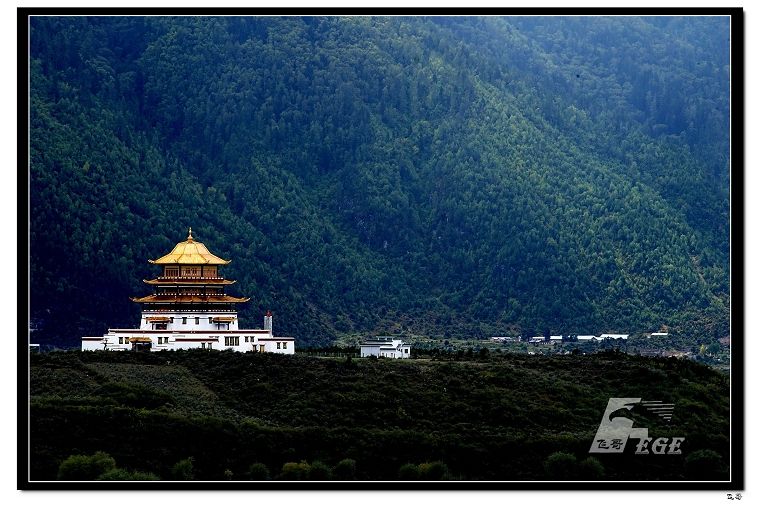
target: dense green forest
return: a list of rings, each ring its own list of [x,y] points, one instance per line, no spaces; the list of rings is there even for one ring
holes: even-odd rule
[[[32,355],[30,372],[31,410],[31,480],[55,480],[66,458],[107,453],[124,473],[139,472],[163,479],[175,479],[179,462],[192,465],[192,478],[203,480],[247,480],[261,475],[292,480],[315,478],[308,467],[335,472],[345,460],[353,461],[354,479],[415,479],[436,463],[442,478],[473,480],[538,480],[564,478],[636,480],[725,479],[728,460],[729,410],[728,377],[690,360],[640,358],[620,353],[543,357],[514,354],[483,353],[468,360],[453,354],[432,360],[340,359],[193,350],[157,353],[56,352]],[[609,398],[627,396],[676,403],[671,423],[635,409],[629,414],[654,437],[685,437],[680,455],[601,454],[589,461],[588,451]],[[551,467],[552,458],[565,459],[559,470]],[[99,472],[82,478],[97,479]]]
[[[276,332],[294,336],[300,344],[325,345],[341,334],[388,332],[464,337],[540,332],[583,333],[654,331],[667,324],[672,332],[704,343],[729,334],[729,41],[727,17],[75,17],[31,17],[30,48],[30,281],[33,342],[77,347],[79,336],[136,324],[139,310],[127,297],[148,293],[142,280],[158,273],[146,261],[163,255],[186,236],[188,226],[215,254],[233,260],[224,275],[238,280],[233,293],[253,297],[240,314],[248,326],[258,325],[264,310],[274,310]]]

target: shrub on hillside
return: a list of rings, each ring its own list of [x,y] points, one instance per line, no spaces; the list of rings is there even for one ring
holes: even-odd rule
[[[593,457],[589,457],[578,463],[578,477],[583,480],[597,480],[603,478],[605,474],[604,467],[599,460]]]
[[[310,466],[309,475],[309,480],[324,481],[332,480],[332,473],[330,467],[320,461],[313,461]]]
[[[194,479],[193,460],[192,456],[187,458],[183,459],[174,464],[171,470],[171,475],[173,480],[189,481]]]
[[[289,480],[293,481],[308,480],[312,466],[305,461],[301,461],[300,463],[288,462],[283,465],[281,472],[279,476],[279,480]]]
[[[404,481],[415,480],[420,480],[420,474],[418,466],[414,464],[410,463],[406,463],[399,468],[398,476],[400,480]]]
[[[111,456],[104,452],[99,451],[92,455],[72,455],[67,458],[60,464],[58,472],[58,480],[72,480],[76,481],[83,480],[95,480],[104,473],[114,469],[116,465],[115,461]]]
[[[249,474],[249,480],[260,481],[270,480],[270,473],[268,467],[262,463],[257,462],[250,465],[248,474]]]
[[[573,455],[565,452],[555,452],[548,456],[544,463],[544,467],[546,474],[550,479],[557,480],[569,480],[576,477],[577,458]]]
[[[356,479],[356,460],[346,458],[338,462],[332,471],[334,479],[343,481],[354,480]]]

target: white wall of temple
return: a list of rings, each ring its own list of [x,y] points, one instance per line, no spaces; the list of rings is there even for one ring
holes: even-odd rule
[[[217,312],[210,314],[206,312],[167,312],[143,311],[139,329],[110,329],[102,338],[94,337],[86,337],[82,339],[82,350],[109,350],[120,351],[131,350],[133,346],[131,339],[139,338],[150,344],[150,351],[193,349],[213,349],[222,350],[229,349],[239,352],[266,352],[284,354],[295,354],[295,340],[289,337],[277,337],[272,334],[272,315],[265,316],[265,329],[239,330],[236,311]]]
[[[291,339],[285,340],[274,337],[264,337],[266,338],[259,339],[257,343],[259,346],[264,345],[264,352],[278,353],[283,354],[295,354],[295,342]]]
[[[229,349],[239,352],[266,352],[284,354],[295,354],[295,340],[288,337],[272,337],[267,330],[247,330],[243,332],[195,332],[181,333],[168,330],[164,331],[120,330],[111,330],[101,338],[94,339],[90,337],[82,340],[82,350],[104,350],[123,351],[132,349],[132,344],[130,340],[135,338],[150,339],[150,351],[190,349],[209,349],[224,350]]]
[[[233,311],[215,313],[211,314],[207,312],[158,312],[147,311],[142,313],[140,325],[140,330],[161,330],[186,331],[218,331],[223,330],[232,331],[239,330],[237,313]]]
[[[105,338],[92,339],[91,337],[86,339],[82,339],[82,351],[97,351],[106,349],[105,342],[106,344]]]

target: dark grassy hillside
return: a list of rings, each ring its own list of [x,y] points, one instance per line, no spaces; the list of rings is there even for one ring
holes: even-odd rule
[[[473,361],[418,361],[356,360],[196,351],[169,353],[53,353],[31,356],[31,462],[33,479],[55,479],[59,463],[69,455],[107,452],[125,469],[149,472],[167,480],[175,463],[192,456],[197,479],[224,479],[226,469],[237,479],[247,479],[251,463],[261,462],[275,478],[286,462],[321,462],[330,467],[347,458],[355,460],[359,479],[396,479],[401,465],[442,461],[455,479],[538,480],[549,478],[542,465],[553,452],[567,452],[584,461],[609,398],[630,396],[676,403],[672,423],[634,413],[638,425],[647,426],[652,436],[685,436],[682,456],[600,455],[606,479],[657,480],[696,478],[685,458],[706,448],[720,454],[719,468],[728,461],[728,381],[725,376],[687,360],[648,359],[616,354],[543,358],[524,355],[508,355]]]
[[[725,19],[705,17],[673,18],[308,18],[36,17],[31,20],[30,55],[31,308],[38,342],[76,346],[81,335],[135,323],[138,309],[127,298],[146,292],[141,280],[155,274],[145,261],[160,256],[185,237],[189,225],[214,253],[234,260],[224,274],[239,281],[235,293],[253,297],[241,314],[248,325],[257,324],[266,308],[275,310],[278,331],[295,336],[300,344],[324,345],[340,334],[407,330],[419,334],[473,337],[510,332],[587,333],[653,331],[666,323],[672,332],[702,343],[728,335],[728,37]]]

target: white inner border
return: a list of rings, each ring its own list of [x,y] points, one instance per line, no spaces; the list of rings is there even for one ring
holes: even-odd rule
[[[752,260],[760,251],[752,219],[760,217],[760,199],[753,199],[759,180],[750,167],[756,167],[757,153],[757,103],[752,90],[758,89],[757,61],[759,17],[760,8],[747,1],[733,1],[726,5],[721,2],[672,0],[666,4],[660,1],[639,1],[635,2],[599,1],[572,2],[567,0],[519,2],[513,3],[494,0],[479,0],[468,7],[662,7],[743,7],[745,12],[745,297],[745,333],[750,336],[745,341],[745,390],[756,381],[758,368],[749,366],[749,358],[754,356],[755,345],[752,330],[760,327],[759,314],[752,309],[760,306],[756,287],[760,278],[759,267]],[[589,504],[608,504],[611,498],[620,503],[641,503],[642,499],[659,503],[687,496],[690,503],[711,503],[727,499],[724,492],[648,492],[644,494],[627,492],[574,492],[567,496],[558,492],[469,492],[452,493],[438,492],[415,493],[411,492],[382,493],[360,492],[279,492],[225,493],[224,498],[234,503],[248,503],[252,500],[307,500],[326,504],[353,503],[359,498],[368,505],[399,499],[408,502],[431,499],[441,503],[453,503],[473,497],[485,504],[496,503],[503,504],[505,500],[536,501],[578,498]],[[16,7],[127,7],[214,7],[209,2],[168,0],[161,2],[138,0],[128,2],[100,1],[77,1],[68,3],[57,0],[24,0],[2,7],[2,55],[5,68],[12,68],[14,77],[2,81],[5,102],[2,141],[9,166],[16,167]],[[48,492],[15,492],[16,482],[16,405],[15,388],[5,387],[2,399],[5,405],[14,405],[13,415],[4,417],[6,440],[4,455],[0,460],[3,483],[1,494],[4,502],[8,499],[47,503],[50,499],[71,498],[80,503],[92,503],[106,499],[115,504],[130,503],[138,496],[131,493],[71,492],[52,495]],[[309,0],[251,1],[227,0],[219,3],[216,7],[410,7],[467,7],[466,3],[447,0],[419,0],[413,3],[396,0],[362,2],[344,0],[320,2]],[[0,227],[6,239],[10,234],[14,240],[4,248],[3,258],[7,263],[16,264],[16,240],[25,240],[17,231],[17,189],[16,171],[7,169],[6,184],[0,185],[0,201],[5,212],[0,213]],[[745,477],[750,491],[744,494],[745,498],[758,493],[749,476],[757,475],[755,450],[758,439],[749,428],[757,417],[757,402],[745,394]],[[3,356],[5,384],[16,384],[16,349],[7,349]],[[11,290],[0,295],[7,306],[16,315],[16,280],[12,279]],[[190,503],[201,503],[209,500],[211,492],[203,493],[180,492]],[[141,492],[140,499],[166,499],[167,493]]]

